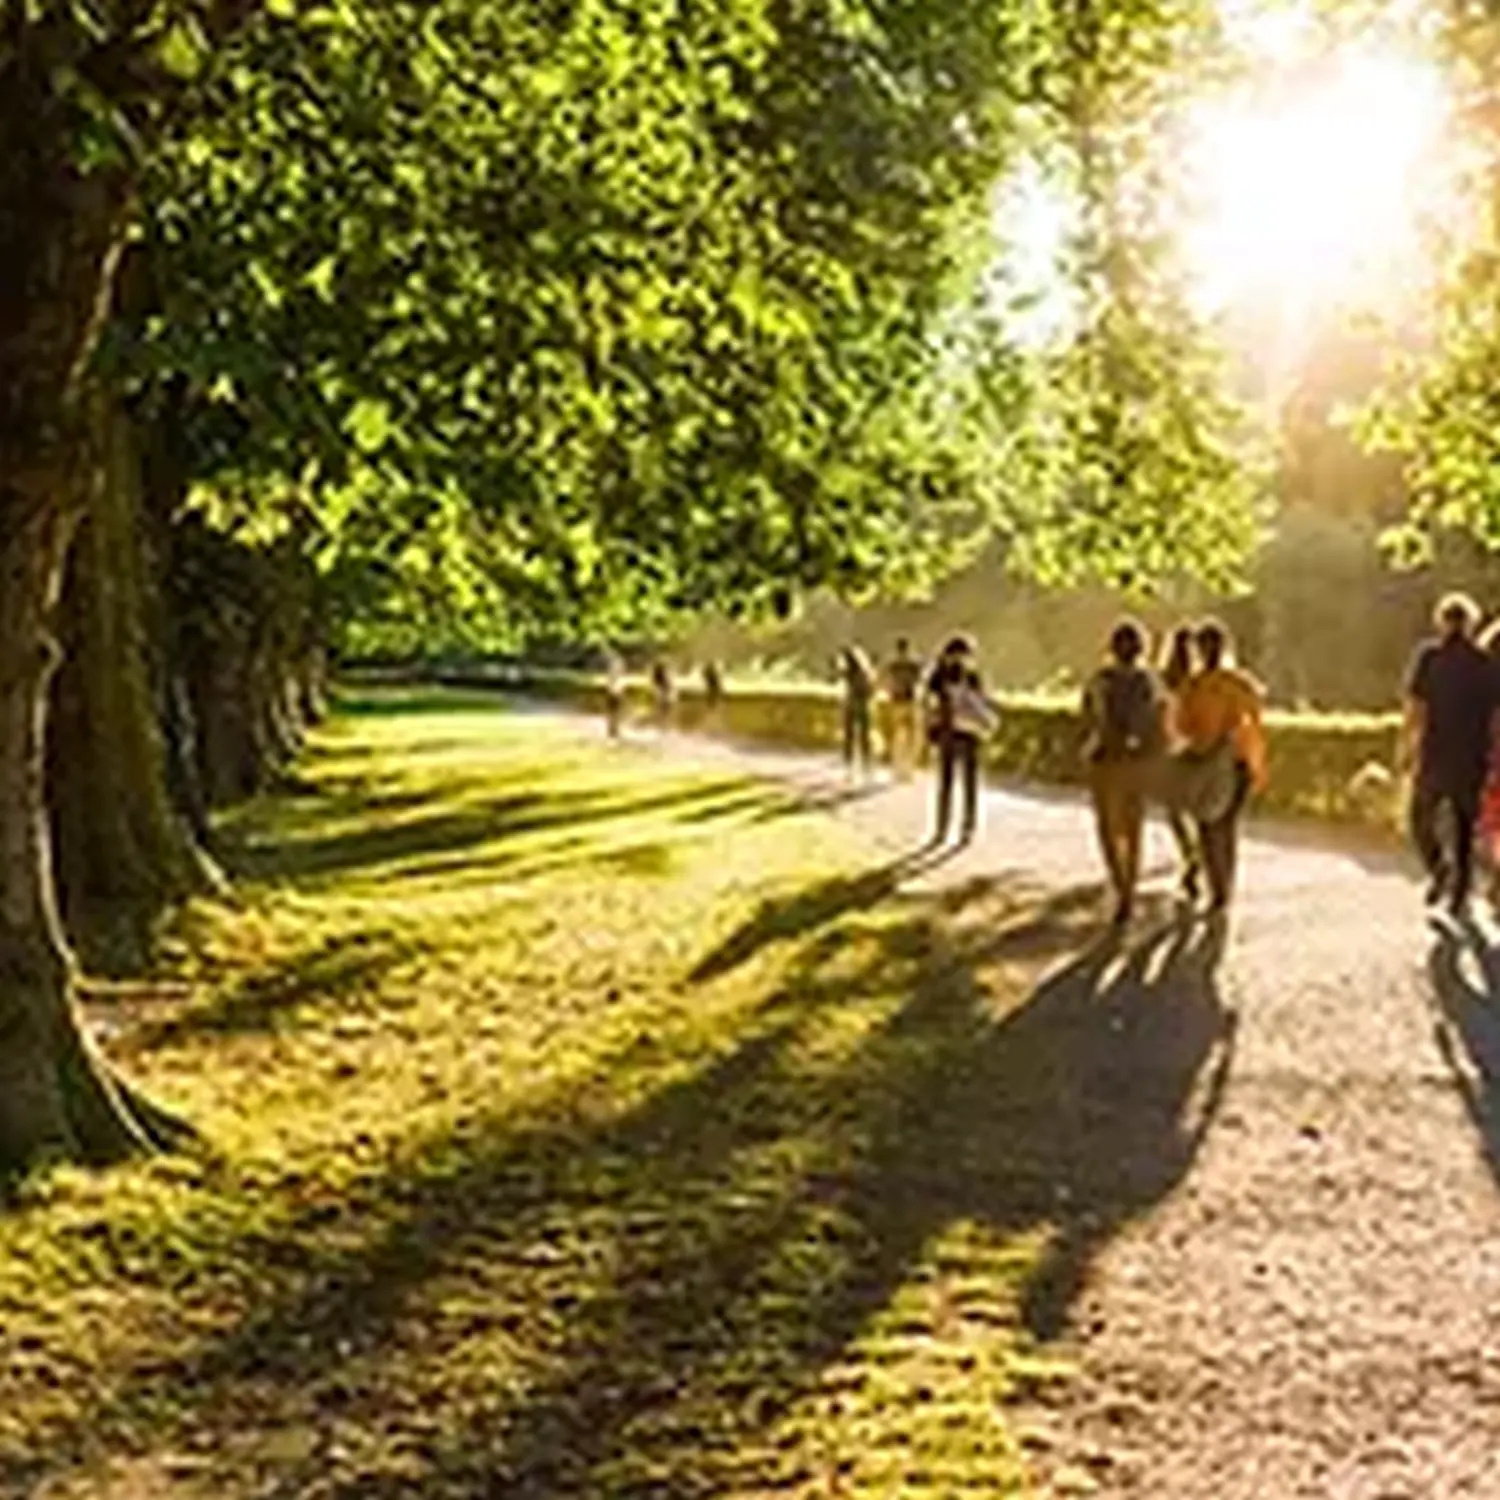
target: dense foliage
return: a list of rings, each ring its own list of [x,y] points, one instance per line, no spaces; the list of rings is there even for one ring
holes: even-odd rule
[[[164,409],[193,432],[193,473],[206,504],[252,532],[289,511],[316,516],[316,542],[355,644],[428,633],[496,640],[533,628],[609,633],[703,606],[783,612],[801,587],[916,583],[989,528],[1011,535],[1023,570],[1151,579],[1184,568],[1225,572],[1244,554],[1252,510],[1235,415],[1211,384],[1148,234],[1110,209],[1139,184],[1098,164],[1128,158],[1163,107],[1161,72],[1201,18],[1194,8],[1031,8],[1001,5],[723,3],[689,10],[670,3],[362,5],[284,7],[216,62],[197,122],[151,164],[144,298],[122,342],[136,377],[172,394]],[[1066,162],[1088,156],[1089,239],[1066,268],[1085,292],[1086,316],[1063,349],[1021,358],[976,287],[990,189],[1039,142]]]

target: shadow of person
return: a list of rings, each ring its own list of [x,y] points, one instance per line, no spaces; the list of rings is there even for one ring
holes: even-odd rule
[[[998,1030],[996,1073],[1003,1075],[1008,1097],[1004,1110],[1008,1129],[1041,1142],[1038,1185],[1053,1201],[1033,1206],[1056,1226],[1043,1256],[1025,1284],[1020,1309],[1022,1322],[1039,1340],[1057,1337],[1098,1251],[1129,1219],[1163,1199],[1183,1180],[1221,1106],[1232,1063],[1237,1017],[1222,1004],[1214,979],[1225,947],[1223,925],[1178,921],[1128,950],[1107,942],[1045,983],[1024,1010]]]
[[[790,897],[764,901],[753,916],[696,964],[688,977],[692,984],[702,984],[720,978],[745,963],[770,944],[800,938],[854,911],[869,908],[897,891],[904,882],[939,866],[956,851],[927,842],[880,866],[854,875],[830,877]]]
[[[1484,1145],[1492,1173],[1500,1180],[1500,953],[1490,947],[1477,927],[1470,923],[1433,920],[1434,938],[1427,965],[1436,1012],[1435,1038],[1459,1094]]]
[[[553,1387],[513,1414],[504,1441],[516,1495],[555,1493],[594,1481],[629,1453],[632,1465],[677,1475],[682,1493],[715,1492],[702,1431],[723,1421],[714,1393],[732,1387],[745,1418],[734,1442],[751,1446],[892,1302],[930,1245],[961,1223],[1014,1245],[1040,1230],[1048,1239],[1035,1266],[995,1298],[1014,1298],[1019,1322],[1040,1341],[1058,1335],[1099,1251],[1126,1221],[1164,1199],[1187,1174],[1222,1102],[1232,1062],[1236,1023],[1217,993],[1223,926],[1167,924],[1132,946],[1113,933],[1093,942],[1002,1014],[990,1013],[984,966],[1019,952],[1036,959],[1038,931],[1060,952],[1075,943],[1084,914],[1070,892],[1057,893],[997,934],[993,918],[1011,896],[993,891],[969,928],[934,927],[933,912],[953,906],[952,890],[903,896],[912,916],[887,928],[858,963],[858,935],[808,945],[805,970],[770,1009],[777,1040],[736,1088],[714,1087],[708,1109],[720,1140],[711,1177],[702,1158],[705,1096],[691,1089],[692,1147],[653,1130],[653,1159],[675,1199],[717,1194],[725,1165],[773,1141],[817,1142],[812,1168],[732,1222],[670,1250],[623,1261],[607,1298],[578,1317]],[[859,1002],[880,985],[900,987],[906,996],[831,1073],[812,1078],[799,1066],[796,1040],[811,1017]]]

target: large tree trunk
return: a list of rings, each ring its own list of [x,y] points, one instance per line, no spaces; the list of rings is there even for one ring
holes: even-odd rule
[[[100,398],[95,433],[101,446],[64,600],[66,658],[58,679],[50,759],[58,874],[68,928],[87,954],[132,967],[144,958],[151,919],[166,905],[195,892],[216,889],[221,882],[170,795],[163,728],[166,663],[152,660],[163,652],[160,603],[151,584],[146,517],[140,494],[140,466],[126,417]]]
[[[22,20],[0,56],[0,1176],[52,1154],[94,1162],[112,1160],[147,1144],[154,1130],[100,1063],[81,1027],[72,996],[72,962],[61,930],[54,892],[45,782],[48,691],[58,657],[53,621],[80,505],[78,456],[85,446],[84,376],[108,310],[129,201],[129,177],[105,168],[81,175],[70,162],[78,121],[56,88],[45,58],[28,51],[40,30]]]
[[[48,689],[58,656],[51,629],[75,519],[63,504],[18,495],[13,489],[5,497],[5,527],[0,533],[0,811],[0,1171],[15,1171],[44,1155],[55,1154],[97,1163],[116,1159],[150,1143],[151,1132],[104,1070],[82,1031],[72,1003],[72,961],[63,936],[54,896],[44,781]]]

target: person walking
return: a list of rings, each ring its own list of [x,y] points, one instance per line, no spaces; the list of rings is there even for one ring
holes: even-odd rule
[[[1192,626],[1180,623],[1171,633],[1159,670],[1159,682],[1164,695],[1165,748],[1170,752],[1181,747],[1179,724],[1181,694],[1194,673],[1196,663]],[[1190,904],[1199,898],[1202,875],[1202,853],[1192,819],[1169,797],[1165,803],[1168,823],[1181,860],[1181,895]]]
[[[1410,810],[1411,833],[1428,875],[1427,904],[1446,902],[1456,915],[1465,911],[1472,880],[1474,832],[1490,754],[1492,724],[1499,699],[1496,666],[1473,639],[1479,619],[1479,608],[1468,595],[1453,592],[1439,602],[1434,617],[1436,636],[1418,649],[1407,677],[1402,758],[1413,776]],[[1439,825],[1445,814],[1449,822],[1450,846],[1446,848]]]
[[[896,641],[894,653],[884,669],[887,721],[886,745],[889,762],[897,778],[902,781],[910,780],[916,764],[919,747],[919,691],[923,666],[912,653],[909,640],[903,636]]]
[[[948,839],[953,822],[955,783],[961,784],[962,808],[958,827],[959,843],[971,842],[978,829],[978,789],[980,744],[993,727],[994,713],[985,696],[970,638],[960,635],[947,641],[928,676],[925,688],[930,739],[938,753],[938,775],[934,827],[931,841],[935,846]]]
[[[1227,629],[1215,620],[1198,626],[1192,639],[1202,666],[1179,692],[1176,717],[1182,748],[1178,755],[1197,771],[1198,790],[1187,804],[1203,861],[1212,912],[1224,913],[1232,896],[1236,876],[1239,821],[1251,793],[1264,787],[1267,779],[1267,751],[1263,725],[1263,694],[1258,682],[1232,664],[1232,644]]]
[[[839,668],[843,691],[843,758],[847,771],[866,777],[870,774],[872,755],[871,714],[876,682],[874,669],[866,653],[858,645],[848,645],[840,653]]]
[[[650,674],[652,687],[654,718],[657,729],[664,733],[672,727],[675,692],[671,669],[664,659],[658,657],[653,663]]]
[[[1144,629],[1134,620],[1121,620],[1109,637],[1107,662],[1089,680],[1083,696],[1083,715],[1086,732],[1085,752],[1099,841],[1115,899],[1113,922],[1123,926],[1132,914],[1139,869],[1146,799],[1164,747],[1164,697],[1155,675],[1142,664],[1148,647]]]
[[[721,713],[725,692],[722,670],[716,660],[710,658],[702,667],[703,730],[708,733],[717,733],[721,728]]]
[[[618,652],[611,647],[604,651],[605,685],[605,715],[607,736],[612,740],[618,740],[621,736],[624,712],[625,683],[624,678],[624,664]]]

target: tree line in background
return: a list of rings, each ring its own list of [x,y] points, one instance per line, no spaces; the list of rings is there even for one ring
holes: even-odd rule
[[[1265,523],[1267,494],[1251,423],[1169,260],[1153,190],[1171,165],[1155,147],[1176,100],[1222,72],[1215,7],[1196,0],[326,0],[0,0],[0,1037],[0,1169],[51,1155],[106,1162],[173,1136],[174,1124],[99,1059],[74,1011],[75,943],[114,912],[147,913],[220,881],[209,855],[211,806],[266,785],[319,711],[329,653],[657,636],[704,608],[785,617],[808,592],[913,591],[995,545],[1014,574],[1149,589],[1173,578],[1231,579]],[[1450,355],[1386,425],[1419,459],[1416,516],[1488,532],[1485,304],[1500,282],[1476,261],[1455,274]],[[1081,208],[1063,265],[1071,317],[1044,347],[1018,340],[988,267],[1012,226],[991,219],[995,183],[1036,161],[1069,183]],[[1491,80],[1489,31],[1467,19],[1451,39],[1480,96]],[[1459,474],[1460,509],[1429,499]]]

